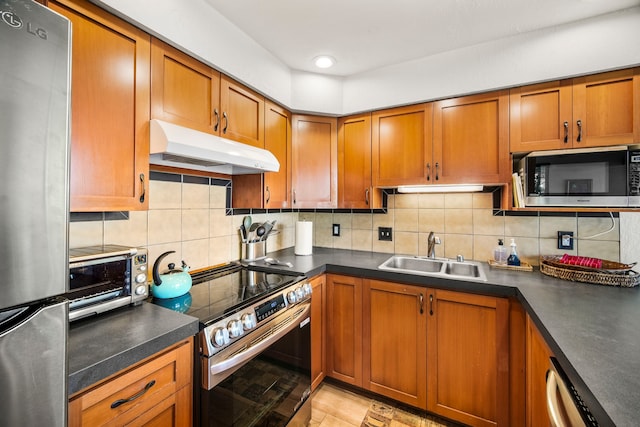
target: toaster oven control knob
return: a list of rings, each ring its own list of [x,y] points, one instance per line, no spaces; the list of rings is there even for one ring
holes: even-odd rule
[[[136,286],[135,291],[134,290],[135,295],[144,295],[147,293],[147,289],[146,285],[138,285],[140,286]]]
[[[147,277],[146,274],[142,273],[141,273],[137,275],[136,274],[135,281],[137,283],[142,283],[146,282]]]
[[[294,291],[289,291],[287,294],[287,299],[290,304],[295,304],[298,300],[297,293]]]
[[[227,328],[218,327],[213,330],[210,337],[212,343],[214,347],[219,348],[229,343],[229,336]]]
[[[227,325],[228,335],[230,339],[234,339],[239,337],[243,332],[242,324],[240,320],[236,319],[229,321]]]
[[[246,313],[242,315],[241,320],[244,330],[247,331],[253,329],[256,325],[256,317],[254,313]]]

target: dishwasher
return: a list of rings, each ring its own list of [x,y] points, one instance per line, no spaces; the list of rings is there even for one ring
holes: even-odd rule
[[[549,370],[547,371],[546,384],[546,400],[550,423],[552,427],[588,427],[599,426],[596,420],[580,397],[575,388],[571,383],[569,379],[560,366],[556,358],[551,357]]]

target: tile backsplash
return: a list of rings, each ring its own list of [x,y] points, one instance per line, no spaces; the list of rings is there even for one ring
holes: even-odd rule
[[[239,234],[239,227],[243,219],[242,215],[231,216],[227,214],[228,181],[214,180],[210,183],[207,178],[195,178],[181,180],[181,175],[165,174],[153,174],[149,183],[149,211],[130,211],[128,220],[71,222],[70,227],[70,248],[103,244],[118,244],[148,248],[150,264],[162,253],[172,250],[176,251],[175,259],[184,259],[193,270],[237,260],[241,257],[241,240]],[[283,213],[251,215],[254,222],[262,222],[266,220],[277,220],[275,229],[279,232],[271,236],[267,241],[267,251],[273,251],[294,245],[296,213]]]
[[[397,194],[388,196],[387,213],[334,213],[327,211],[252,214],[253,222],[276,220],[277,233],[267,240],[267,251],[295,246],[295,223],[298,219],[312,221],[314,229],[314,246],[415,255],[427,255],[427,236],[431,230],[442,240],[436,247],[436,255],[454,258],[461,253],[466,259],[489,260],[500,237],[508,247],[511,238],[515,239],[521,259],[538,266],[540,254],[561,254],[565,252],[620,261],[620,220],[606,217],[548,216],[510,216],[493,214],[491,193],[451,193],[447,194]],[[164,251],[175,250],[177,259],[184,259],[193,270],[236,260],[242,257],[239,228],[244,215],[228,215],[228,181],[155,173],[149,183],[149,211],[129,212],[129,219],[102,221],[78,221],[70,223],[70,248],[102,244],[118,244],[148,247],[151,263]],[[573,251],[557,250],[557,234],[559,230],[572,231],[576,237]],[[378,227],[393,228],[392,241],[378,241]],[[332,236],[332,224],[340,224],[340,236]]]
[[[533,265],[539,265],[539,255],[569,253],[615,260],[620,259],[620,240],[619,219],[606,217],[549,216],[507,216],[503,214],[493,215],[492,195],[488,193],[451,193],[447,194],[398,194],[388,196],[387,214],[351,214],[320,212],[311,213],[301,212],[298,217],[314,222],[315,246],[427,256],[427,237],[431,230],[440,238],[441,244],[436,246],[436,256],[454,258],[459,254],[466,258],[483,261],[493,258],[493,249],[501,237],[509,245],[511,237],[515,239],[521,259]],[[557,249],[557,231],[572,231],[577,238],[571,251]],[[378,241],[378,228],[382,227],[393,227],[393,241]],[[341,236],[331,236],[332,224],[341,224]]]

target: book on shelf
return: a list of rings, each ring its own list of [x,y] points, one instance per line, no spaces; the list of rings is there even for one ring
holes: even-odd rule
[[[523,185],[522,180],[518,173],[514,172],[512,175],[513,192],[514,202],[514,207],[521,208],[525,207]]]

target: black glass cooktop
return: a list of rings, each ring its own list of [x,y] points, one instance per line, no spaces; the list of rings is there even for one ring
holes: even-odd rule
[[[256,302],[281,288],[301,280],[304,277],[295,273],[285,275],[281,272],[250,270],[239,265],[231,265],[198,273],[192,275],[193,285],[187,294],[176,298],[166,299],[153,298],[153,303],[199,318],[202,324],[212,323],[251,304]]]

